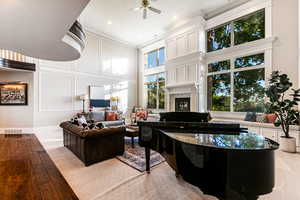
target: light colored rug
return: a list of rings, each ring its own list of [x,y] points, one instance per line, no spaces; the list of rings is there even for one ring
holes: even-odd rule
[[[151,173],[152,174],[142,173],[125,164],[116,158],[108,160],[86,167],[84,165],[74,154],[64,147],[62,145],[62,134],[60,130],[55,131],[51,127],[48,131],[43,130],[36,131],[39,139],[58,168],[73,190],[80,200],[158,200],[215,200],[215,198],[204,195],[202,193],[199,189],[191,185],[180,179],[176,178],[173,170],[164,162],[152,168]]]

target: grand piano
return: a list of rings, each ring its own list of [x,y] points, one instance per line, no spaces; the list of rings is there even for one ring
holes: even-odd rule
[[[159,122],[139,122],[139,145],[145,147],[146,159],[146,170],[150,174],[150,149],[160,153],[175,172],[177,176],[181,176],[186,181],[200,188],[203,192],[217,197],[222,200],[256,200],[261,195],[271,193],[274,186],[274,151],[279,148],[279,144],[258,134],[249,132],[238,124],[209,123],[209,113],[177,112],[161,113],[161,117]]]

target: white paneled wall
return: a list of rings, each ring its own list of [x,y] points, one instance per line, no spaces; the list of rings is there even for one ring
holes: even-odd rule
[[[166,40],[166,49],[167,55],[166,68],[167,78],[166,85],[167,107],[168,111],[175,111],[175,99],[182,97],[191,97],[191,111],[198,111],[204,109],[200,105],[205,105],[203,98],[200,98],[204,92],[204,87],[199,87],[199,85],[204,85],[201,81],[205,80],[200,76],[204,76],[200,72],[201,63],[203,52],[200,52],[205,48],[204,33],[204,25],[199,24],[199,21],[189,27],[185,27],[184,29],[179,29],[171,34]]]
[[[198,65],[199,64],[194,61],[190,62],[175,66],[168,66],[167,64],[167,86],[180,85],[180,84],[195,83],[198,81],[197,71]]]
[[[195,30],[188,31],[184,33],[176,35],[171,37],[166,40],[166,44],[167,60],[172,60],[172,59],[187,55],[199,51],[199,38],[200,34],[199,29],[193,29]]]
[[[79,100],[78,96],[84,94],[88,94],[90,85],[97,86],[112,85],[116,86],[120,83],[126,83],[127,88],[118,89],[118,88],[107,91],[114,94],[122,94],[122,98],[127,98],[122,101],[122,105],[130,108],[136,105],[137,101],[137,49],[133,47],[111,40],[93,33],[87,31],[87,45],[80,59],[72,62],[58,62],[28,58],[26,58],[28,62],[33,62],[37,65],[37,70],[34,74],[30,73],[12,72],[0,72],[0,79],[12,81],[24,81],[29,83],[29,106],[15,107],[1,107],[1,111],[0,120],[1,118],[0,128],[6,128],[19,127],[24,128],[36,126],[46,126],[57,125],[61,122],[68,119],[76,113],[82,111],[82,101]],[[17,120],[11,120],[16,118],[16,112],[21,118]],[[14,123],[9,123],[10,120]]]
[[[39,110],[40,112],[55,111],[72,111],[74,103],[74,94],[75,96],[74,89],[75,85],[74,84],[74,76],[70,74],[57,72],[45,71],[40,71],[39,78],[40,79],[39,86],[39,106],[40,104]]]
[[[35,94],[38,94],[34,118],[35,126],[41,126],[59,124],[62,120],[66,120],[76,113],[82,110],[82,102],[78,98],[79,95],[88,94],[90,85],[96,86],[115,85],[124,81],[128,83],[128,88],[122,90],[123,97],[127,99],[124,101],[129,109],[136,104],[137,82],[137,53],[136,48],[125,45],[97,35],[89,32],[87,34],[87,44],[82,56],[79,60],[71,62],[57,62],[41,60],[36,60],[38,68],[38,85],[36,83]],[[111,93],[119,91],[110,90]],[[86,108],[89,106],[86,103]]]

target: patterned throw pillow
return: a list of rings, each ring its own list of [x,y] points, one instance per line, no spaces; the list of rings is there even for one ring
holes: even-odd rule
[[[73,117],[70,121],[71,123],[80,127],[84,130],[99,130],[103,128],[104,127],[102,123],[101,122],[97,122],[97,123],[93,120],[91,120],[87,122],[85,118],[83,117]]]
[[[256,116],[256,121],[260,123],[267,123],[267,119],[265,114],[260,114]]]

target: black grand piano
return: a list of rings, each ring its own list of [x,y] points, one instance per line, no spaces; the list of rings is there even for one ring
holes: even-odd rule
[[[258,134],[249,132],[238,124],[213,123],[209,123],[209,117],[208,113],[181,112],[181,113],[171,112],[173,113],[161,113],[161,117],[159,122],[138,122],[140,128],[139,135],[139,145],[145,147],[146,157],[146,169],[150,174],[150,168],[149,164],[150,156],[150,149],[158,152],[165,158],[167,163],[172,167],[176,174],[181,176],[184,180],[200,188],[204,193],[212,195],[224,200],[255,200],[261,195],[271,193],[274,186],[274,151],[279,148],[279,144]]]

